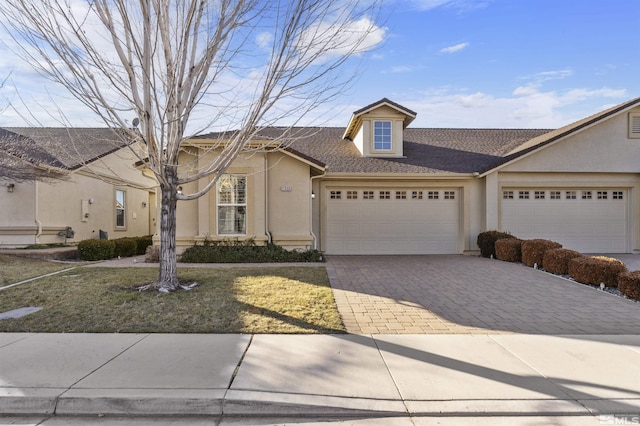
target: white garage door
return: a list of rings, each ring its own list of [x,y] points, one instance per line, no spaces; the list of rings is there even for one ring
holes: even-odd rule
[[[331,254],[444,254],[459,253],[458,245],[459,227],[459,191],[455,189],[363,189],[355,188],[329,189],[326,193],[327,210],[326,219],[326,253]]]
[[[549,190],[522,188],[505,188],[502,194],[501,229],[509,232],[522,239],[542,238],[557,241],[565,247],[585,253],[624,253],[628,251],[628,192],[624,189],[565,189]]]

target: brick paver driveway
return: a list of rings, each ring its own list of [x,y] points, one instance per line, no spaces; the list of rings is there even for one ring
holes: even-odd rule
[[[327,270],[339,310],[349,333],[522,333],[545,334],[638,334],[640,327],[640,304],[525,266],[472,256],[452,255],[427,255],[419,256],[328,256]]]

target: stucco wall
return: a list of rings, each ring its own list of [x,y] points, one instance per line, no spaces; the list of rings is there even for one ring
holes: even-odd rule
[[[14,193],[0,192],[0,245],[17,245],[57,243],[75,243],[84,239],[99,238],[101,230],[106,231],[110,239],[128,236],[141,236],[150,234],[150,192],[155,191],[155,182],[133,166],[135,159],[131,152],[123,150],[107,156],[71,173],[68,180],[45,183],[41,182],[21,183],[15,185]],[[116,187],[126,192],[126,214],[125,227],[119,229],[115,225],[115,193]],[[74,237],[67,239],[57,234],[70,226],[74,232]]]

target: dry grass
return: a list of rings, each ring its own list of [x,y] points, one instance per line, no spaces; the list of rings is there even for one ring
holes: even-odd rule
[[[31,278],[77,266],[73,264],[57,262],[41,259],[4,255],[0,254],[0,286],[4,286],[25,280]]]
[[[133,287],[152,282],[158,273],[154,268],[97,268],[78,268],[78,269],[11,288],[0,292],[0,312],[30,306],[39,306],[45,309],[18,319],[0,320],[0,331],[23,332],[86,332],[177,333],[340,333],[345,331],[335,304],[325,269],[321,267],[251,268],[179,268],[180,281],[197,282],[201,285],[192,290],[166,294],[134,291]]]

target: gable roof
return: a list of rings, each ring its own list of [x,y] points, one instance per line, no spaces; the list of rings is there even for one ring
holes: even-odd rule
[[[640,105],[640,97],[639,97],[612,107],[567,125],[558,129],[552,130],[533,138],[526,142],[517,146],[512,150],[506,153],[502,162],[488,169],[482,171],[483,174],[505,165],[532,152],[543,148],[562,139],[578,133],[583,130],[633,108]]]
[[[134,141],[126,141],[123,135],[119,135],[117,130],[106,128],[38,128],[16,127],[5,127],[0,129],[0,136],[8,146],[15,145],[16,151],[29,158],[33,164],[44,164],[69,170],[74,170],[131,144]]]
[[[380,107],[386,106],[391,108],[404,115],[403,128],[406,128],[416,117],[417,113],[409,109],[386,98],[380,100],[353,112],[352,116],[343,135],[343,139],[353,139],[353,133],[358,130],[361,124],[361,116]]]
[[[327,174],[471,174],[496,165],[502,161],[504,155],[515,147],[550,130],[541,129],[429,129],[421,128],[404,130],[404,150],[405,158],[393,158],[363,157],[352,141],[342,139],[344,128],[332,127],[316,128],[295,128],[296,132],[300,137],[288,147],[327,165]],[[278,128],[266,128],[261,132],[277,139]]]

